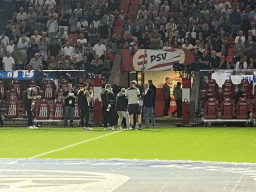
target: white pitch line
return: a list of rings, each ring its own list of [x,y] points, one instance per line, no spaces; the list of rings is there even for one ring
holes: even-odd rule
[[[113,132],[109,134],[107,134],[97,137],[87,140],[72,144],[73,145],[68,145],[68,146],[57,149],[43,153],[29,158],[27,159],[35,159],[42,156],[52,153],[63,150],[69,148],[73,147],[74,146],[82,144],[88,142],[98,139],[114,134],[119,132],[121,131],[116,131],[114,132]]]

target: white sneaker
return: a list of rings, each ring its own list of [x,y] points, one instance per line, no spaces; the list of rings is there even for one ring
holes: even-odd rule
[[[114,126],[113,126],[109,128],[112,130],[115,130]]]
[[[38,129],[38,127],[34,125],[33,127],[34,129]]]
[[[104,128],[104,130],[109,130],[109,128]]]
[[[34,126],[29,126],[28,129],[38,129],[38,127]]]
[[[118,127],[117,130],[122,130],[122,127]]]
[[[83,130],[84,130],[87,128],[85,127],[80,128]]]
[[[93,130],[93,128],[87,127],[86,126],[86,130]]]

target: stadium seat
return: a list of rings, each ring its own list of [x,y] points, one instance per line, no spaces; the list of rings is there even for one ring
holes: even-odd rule
[[[19,95],[16,89],[14,88],[12,88],[8,91],[7,96],[7,101],[11,100],[12,99],[20,100],[19,99]]]
[[[75,106],[74,115],[74,119],[79,119],[80,117],[80,108],[76,100]]]
[[[239,100],[239,101],[236,106],[236,111],[237,119],[248,119],[249,103],[247,100],[247,98],[241,97]]]
[[[256,119],[256,98],[252,104],[252,118]]]
[[[215,92],[217,93],[218,91],[218,85],[215,80],[216,79],[210,79],[206,85],[206,90],[210,88]]]
[[[33,87],[37,86],[37,83],[33,80],[31,80],[29,84],[29,87]]]
[[[68,82],[65,80],[63,80],[59,87],[59,89],[63,89],[65,91],[63,92],[68,91]]]
[[[53,119],[63,119],[64,117],[64,105],[63,100],[59,99],[57,99],[53,106],[52,120]]]
[[[22,117],[25,118],[28,116],[27,113],[27,109],[26,111],[25,105],[23,105],[22,112]]]
[[[218,115],[218,101],[214,98],[209,98],[207,102],[205,104],[205,113],[204,115],[205,119],[217,119]]]
[[[84,81],[83,80],[79,80],[79,81],[75,86],[74,91],[77,92],[82,88],[83,88],[84,84]]]
[[[241,84],[241,88],[245,93],[250,94],[251,92],[251,86],[250,82],[246,79],[242,79],[240,86]]]
[[[20,81],[16,80],[14,80],[12,85],[11,88],[12,90],[12,88],[16,90],[18,94],[18,99],[20,99],[22,95],[21,96],[22,91],[22,87]]]
[[[221,118],[224,119],[232,119],[234,114],[234,103],[232,99],[230,98],[225,98],[225,99],[221,104]]]
[[[50,117],[50,106],[47,100],[46,99],[42,99],[41,102],[36,105],[36,119],[41,119],[39,120],[45,119],[49,119]]]
[[[231,91],[229,87],[226,87],[228,88],[224,88],[222,91],[221,96],[221,102],[223,102],[226,98],[230,98],[232,101],[234,97],[234,92]]]
[[[18,98],[12,98],[11,96],[10,101],[9,99],[6,103],[6,108],[4,117],[7,118],[16,118],[18,115],[18,111],[19,103],[17,99]]]
[[[62,101],[63,97],[63,93],[65,92],[64,89],[60,88],[57,92],[55,98],[56,99],[61,99]]]
[[[0,80],[0,91],[1,97],[3,100],[6,96],[6,89],[5,84],[3,80]]]
[[[55,95],[55,90],[52,82],[51,81],[47,81],[45,85],[44,86],[43,98],[44,98],[49,100],[54,99]]]
[[[232,79],[226,79],[223,85],[222,86],[222,90],[224,90],[226,88],[230,89],[229,90],[229,91],[234,92],[234,89],[235,87],[231,80]]]
[[[211,87],[207,89],[205,93],[205,102],[207,102],[209,98],[213,98],[217,99],[218,93],[219,92],[217,92],[212,88]]]

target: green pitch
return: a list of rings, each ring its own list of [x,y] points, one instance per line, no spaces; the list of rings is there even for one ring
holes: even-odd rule
[[[104,159],[111,158],[138,159],[180,160],[207,161],[238,162],[256,162],[256,128],[189,128],[161,127],[161,128],[130,131],[104,131],[103,128],[96,128],[92,131],[84,131],[78,128],[40,128],[37,130],[30,130],[26,128],[0,128],[1,145],[0,152],[0,158],[45,158],[64,159],[71,158],[75,159],[80,158]]]

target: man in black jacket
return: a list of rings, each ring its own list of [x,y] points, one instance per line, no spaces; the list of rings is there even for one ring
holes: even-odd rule
[[[156,94],[156,88],[152,81],[153,80],[148,80],[149,88],[150,89],[153,91],[153,102],[152,100],[153,104],[153,110],[155,108],[155,104]]]
[[[123,88],[122,87],[121,92],[118,93],[116,99],[116,103],[115,108],[119,118],[118,119],[118,129],[122,129],[121,124],[124,117],[126,120],[127,131],[128,130],[130,129],[130,119],[129,114],[127,109],[128,101],[125,96],[125,88]]]
[[[110,84],[106,84],[105,87],[106,88],[102,90],[100,94],[101,95],[102,105],[102,113],[104,128],[105,130],[110,129],[114,130],[113,123],[113,112],[115,103],[114,99],[114,95],[111,89],[111,85]],[[108,127],[109,124],[109,129]]]
[[[86,89],[88,89],[88,85],[85,81],[84,86],[84,87],[79,90],[77,94],[78,96],[78,104],[80,108],[81,112],[80,117],[81,121],[81,125],[84,131],[85,130],[93,130],[93,129],[89,127],[89,118],[90,104],[90,100],[91,100],[93,96],[92,91],[90,94],[89,91]],[[84,124],[84,117],[85,119],[85,127]]]
[[[155,126],[154,112],[153,109],[153,93],[152,89],[149,89],[149,86],[147,82],[145,82],[144,85],[143,103],[143,112],[146,125],[145,128],[149,128],[149,117],[147,116],[150,116],[153,127]]]

